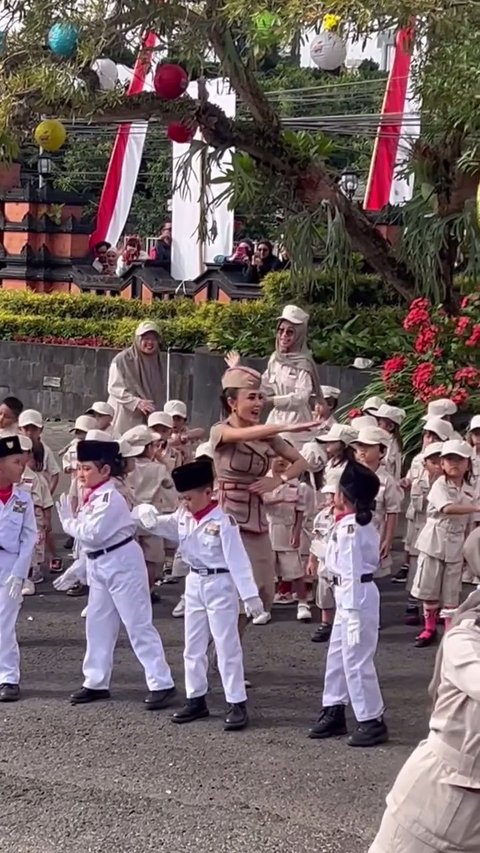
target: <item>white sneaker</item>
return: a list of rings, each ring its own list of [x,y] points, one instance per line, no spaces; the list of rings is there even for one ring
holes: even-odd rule
[[[26,579],[24,582],[22,589],[22,595],[25,596],[30,596],[35,594],[35,585],[31,579]]]
[[[185,611],[185,595],[183,594],[180,598],[177,604],[172,612],[172,617],[179,618],[184,617]]]
[[[252,620],[252,624],[257,625],[266,625],[271,621],[272,617],[270,612],[264,611],[260,615],[256,617]]]
[[[310,607],[307,603],[303,602],[299,602],[297,608],[297,617],[296,617],[298,621],[307,622],[311,621],[312,616]]]
[[[88,605],[84,607],[84,608],[81,612],[81,618],[86,618]]]

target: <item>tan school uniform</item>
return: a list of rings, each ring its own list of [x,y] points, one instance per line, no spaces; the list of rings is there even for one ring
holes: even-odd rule
[[[388,515],[398,515],[402,510],[403,492],[398,482],[388,472],[385,466],[381,465],[375,472],[380,482],[380,487],[375,502],[375,509],[373,513],[373,522],[380,535],[380,540],[382,540]],[[391,573],[392,560],[391,553],[383,559],[379,568],[375,574],[376,579],[387,576]]]
[[[377,836],[368,853],[479,853],[480,845],[480,628],[473,618],[464,620],[450,629],[444,638],[441,680],[435,705],[430,722],[428,738],[420,743],[401,770],[386,800],[387,807]]]
[[[275,395],[273,399],[273,407],[267,419],[267,423],[286,425],[311,421],[313,417],[310,402],[314,389],[310,373],[293,365],[279,364],[274,355],[272,355],[262,378],[263,385],[272,386],[275,390]],[[311,433],[304,433],[290,434],[289,439],[299,450],[311,437]]]
[[[407,581],[407,591],[410,592],[412,587],[416,571],[418,552],[416,545],[419,535],[425,524],[428,499],[428,495],[432,485],[428,472],[423,468],[421,475],[412,481],[410,492],[410,501],[406,512],[407,526],[407,534],[405,540],[405,547],[409,554],[409,573]]]
[[[53,508],[53,502],[51,494],[44,477],[27,466],[23,473],[21,482],[22,488],[31,494],[34,506],[34,510],[38,533],[37,539],[32,557],[31,567],[34,568],[41,566],[45,559],[46,525],[46,511]]]
[[[263,496],[265,507],[271,545],[275,561],[275,571],[277,578],[286,581],[300,580],[304,575],[301,557],[300,547],[296,548],[290,543],[296,521],[297,513],[305,511],[305,502],[298,480],[293,480],[279,486]]]
[[[402,461],[402,452],[396,438],[392,437],[387,446],[385,457],[383,463],[388,471],[397,482],[401,479]]]
[[[468,515],[447,515],[441,511],[449,504],[453,504],[474,502],[474,490],[466,483],[459,488],[449,481],[442,475],[433,484],[428,494],[427,515],[425,524],[420,532],[416,545],[419,553],[415,577],[412,588],[412,596],[425,601],[438,601],[445,605],[452,607],[458,606],[461,589],[461,582],[463,563],[463,550],[468,519]]]
[[[321,492],[321,485],[323,485],[323,478],[322,473],[324,470],[328,460],[324,443],[312,438],[311,440],[305,443],[301,449],[301,454],[309,466],[308,470],[310,482],[315,494],[315,509],[318,511],[323,504],[323,496]]]
[[[466,533],[466,540],[464,550],[464,555],[466,564],[463,575],[463,581],[469,583],[480,584],[480,514],[476,513],[469,517]],[[473,489],[475,503],[480,504],[480,455],[474,455],[471,460],[472,464],[472,470],[471,485]]]
[[[134,495],[136,504],[146,503],[150,504],[159,511],[163,513],[165,506],[165,493],[174,490],[173,483],[165,465],[159,462],[137,457],[133,480]],[[163,567],[165,556],[163,540],[158,537],[143,534],[138,537],[146,562],[157,564],[159,574]]]
[[[318,608],[322,610],[327,610],[334,609],[335,603],[333,588],[333,581],[329,579],[329,575],[325,566],[325,558],[328,540],[334,529],[335,525],[334,507],[329,506],[321,509],[315,517],[313,524],[313,536],[310,547],[310,552],[318,559],[318,564],[317,573],[318,581],[316,593],[316,603]]]
[[[406,475],[406,479],[410,482],[410,497],[405,516],[407,524],[404,542],[405,551],[413,556],[417,555],[415,544],[419,532],[413,522],[415,517],[416,511],[413,505],[411,491],[414,483],[423,476],[425,469],[423,463],[423,457],[422,453],[418,453],[412,460],[410,467]]]

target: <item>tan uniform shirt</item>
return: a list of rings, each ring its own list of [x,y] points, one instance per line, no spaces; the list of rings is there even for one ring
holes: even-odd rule
[[[419,535],[416,544],[418,550],[432,557],[451,563],[461,562],[463,558],[463,549],[465,534],[469,519],[469,514],[457,515],[446,515],[441,511],[449,504],[466,504],[474,502],[474,493],[472,487],[466,484],[459,488],[446,480],[445,476],[440,476],[434,483],[428,494],[427,513],[426,522]]]
[[[400,513],[402,507],[403,493],[399,485],[382,464],[375,472],[380,481],[380,487],[375,502],[375,509],[373,515],[373,522],[380,535],[380,539],[382,539],[387,515]]]
[[[298,512],[304,513],[306,508],[304,494],[300,487],[298,480],[293,480],[279,486],[271,492],[267,493],[263,497],[265,505],[271,543],[273,551],[298,551],[290,543]]]
[[[396,439],[392,438],[388,443],[384,460],[384,464],[387,470],[395,480],[401,480],[402,458],[402,452]]]
[[[293,365],[287,365],[279,364],[272,356],[262,378],[263,384],[274,388],[273,408],[268,417],[267,423],[284,424],[307,422],[311,421],[313,417],[310,402],[313,392],[313,385],[310,373],[304,370],[299,369]],[[300,447],[312,436],[308,433],[292,434],[291,439],[295,446]]]
[[[27,466],[23,473],[21,481],[22,488],[30,493],[35,508],[40,508],[43,510],[49,509],[53,507],[53,502],[52,497],[44,476],[34,471]]]
[[[176,493],[173,482],[165,465],[159,462],[141,458],[136,460],[135,470],[131,476],[130,484],[133,489],[135,500],[137,504],[144,503],[150,504],[161,512],[169,511],[172,500],[170,496],[170,492]]]

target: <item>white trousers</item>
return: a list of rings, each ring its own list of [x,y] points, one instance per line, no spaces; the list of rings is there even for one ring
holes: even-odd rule
[[[357,722],[363,722],[380,717],[384,711],[384,704],[374,663],[374,658],[378,641],[379,619],[379,593],[375,582],[363,584],[363,599],[360,612],[361,624],[359,645],[349,647],[347,643],[347,615],[341,606],[341,586],[335,586],[335,594],[337,609],[328,650],[323,697],[323,707],[351,703]]]
[[[190,572],[186,579],[185,598],[185,644],[184,657],[186,697],[193,698],[205,696],[208,690],[207,672],[208,668],[207,649],[211,632],[215,646],[219,671],[227,703],[238,703],[247,700],[244,679],[243,654],[238,629],[239,606],[238,593],[230,573],[205,576]]]
[[[12,599],[8,594],[6,585],[0,585],[0,684],[19,684],[20,678],[20,653],[17,641],[15,628],[21,604],[21,600],[19,601]]]
[[[90,588],[86,620],[86,634],[87,646],[83,666],[84,686],[91,689],[108,689],[113,667],[113,655],[121,623],[125,628],[134,653],[144,669],[148,689],[152,691],[171,688],[174,684],[160,637],[152,622],[152,609],[146,569],[139,547],[135,542],[127,546],[132,552],[132,546],[140,552],[140,559],[135,563],[114,568],[113,558],[117,552],[113,552],[109,561],[105,556],[101,568],[89,566],[88,579]]]

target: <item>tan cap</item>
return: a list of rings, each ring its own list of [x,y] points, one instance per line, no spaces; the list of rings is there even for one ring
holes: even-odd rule
[[[25,435],[19,435],[18,437],[19,439],[21,448],[23,452],[29,452],[32,450],[33,446],[32,440],[27,436]]]
[[[341,391],[339,388],[332,386],[321,385],[321,390],[324,397],[325,398],[329,397],[334,399],[338,399],[340,397]]]
[[[109,434],[104,431],[95,428],[88,431],[85,437],[85,440],[88,441],[105,442],[111,444],[117,442]]]
[[[357,438],[357,432],[349,426],[337,423],[332,425],[330,429],[327,433],[317,436],[316,435],[317,440],[325,443],[328,442],[334,442],[338,441],[348,445],[352,443]]]
[[[87,416],[92,413],[97,414],[113,417],[114,415],[114,410],[112,406],[106,402],[98,401],[93,403],[91,407],[86,411]]]
[[[155,432],[145,425],[138,425],[131,428],[121,436],[121,440],[126,441],[131,445],[142,445],[143,448],[152,443],[158,441],[158,436]]]
[[[371,396],[365,401],[362,407],[362,411],[366,413],[372,412],[376,412],[381,406],[385,404],[385,400],[384,400],[378,396]]]
[[[166,402],[164,408],[164,412],[172,416],[178,416],[187,419],[187,409],[186,405],[183,401],[174,399]]]
[[[202,456],[207,456],[213,460],[213,451],[210,442],[206,441],[199,444],[195,451],[195,458]]]
[[[423,427],[423,431],[428,431],[438,436],[443,441],[449,440],[454,438],[454,432],[452,424],[450,422],[446,421],[439,417],[432,417],[426,421]]]
[[[43,427],[43,419],[42,415],[39,411],[32,409],[25,409],[20,415],[18,419],[19,427],[34,426],[41,428]]]
[[[261,373],[245,366],[239,366],[227,369],[223,375],[221,382],[223,390],[230,388],[237,389],[243,389],[260,390],[262,379]]]
[[[148,428],[153,428],[160,425],[172,429],[173,427],[173,420],[172,415],[166,412],[162,411],[156,411],[149,415],[147,422]]]
[[[369,445],[373,446],[376,445],[381,445],[385,446],[388,445],[391,439],[390,435],[384,430],[377,426],[370,426],[364,428],[359,431],[358,436],[354,439],[354,443]]]
[[[145,448],[143,444],[133,444],[122,438],[119,442],[120,452],[121,456],[125,458],[131,458],[139,456],[143,454]]]
[[[427,409],[427,414],[423,416],[423,420],[426,420],[432,417],[438,417],[442,418],[453,415],[457,412],[457,405],[451,400],[447,398],[443,398],[436,400],[429,403]]]
[[[405,410],[399,407],[391,406],[385,403],[383,403],[378,409],[375,413],[375,418],[384,418],[389,420],[398,425],[401,425],[406,416]]]
[[[470,422],[469,426],[469,430],[475,430],[480,429],[480,415],[475,415]]]
[[[80,430],[86,432],[96,429],[96,424],[95,419],[87,415],[80,415],[75,421],[74,425],[70,428],[69,432],[73,432],[76,430]]]
[[[453,439],[446,441],[442,444],[441,456],[444,457],[448,455],[456,455],[465,458],[471,458],[473,454],[473,448],[466,441]]]
[[[299,325],[307,323],[309,319],[309,314],[297,306],[293,305],[286,305],[283,309],[281,315],[276,319],[281,320],[283,319],[295,325]]]
[[[350,422],[350,427],[358,431],[367,427],[377,427],[377,422],[375,418],[371,415],[363,415],[352,419]]]
[[[155,322],[149,321],[142,321],[137,327],[135,331],[135,336],[138,337],[143,335],[149,332],[153,332],[160,336],[160,330],[158,326]]]
[[[443,448],[443,442],[434,442],[426,447],[422,452],[423,459],[429,458],[434,455],[441,455]]]
[[[321,493],[326,494],[335,494],[337,490],[337,488],[335,484],[330,482],[330,483],[325,484],[320,490]]]

